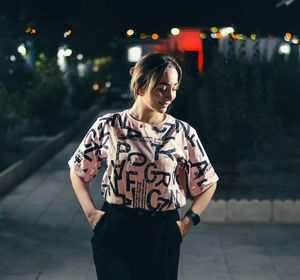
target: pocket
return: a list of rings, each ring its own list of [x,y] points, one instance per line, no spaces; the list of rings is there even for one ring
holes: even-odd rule
[[[176,221],[174,222],[175,228],[175,232],[177,236],[179,242],[180,244],[183,240],[183,239],[179,226]]]
[[[98,221],[95,226],[93,230],[93,232],[96,232],[100,226],[102,224],[107,213],[108,212],[104,212],[104,213]]]

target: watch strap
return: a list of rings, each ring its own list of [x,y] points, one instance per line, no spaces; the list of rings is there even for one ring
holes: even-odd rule
[[[193,225],[197,225],[201,220],[199,215],[190,209],[186,212],[185,216],[187,216],[191,217],[193,224]]]

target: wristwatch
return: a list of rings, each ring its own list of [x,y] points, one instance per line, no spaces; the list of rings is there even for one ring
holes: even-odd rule
[[[193,224],[193,225],[197,225],[201,220],[199,215],[190,209],[189,209],[184,216],[188,216],[191,217]]]

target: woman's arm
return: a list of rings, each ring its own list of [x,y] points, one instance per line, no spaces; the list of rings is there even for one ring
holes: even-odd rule
[[[97,223],[104,213],[103,211],[96,209],[95,205],[92,199],[89,189],[89,183],[84,182],[83,180],[78,177],[74,171],[70,170],[70,177],[72,185],[73,188],[76,196],[87,218],[89,223],[93,230],[96,224]]]
[[[195,197],[192,204],[191,209],[200,216],[202,213],[207,207],[216,189],[217,183],[215,183],[210,187],[203,193]],[[189,216],[185,216],[181,221],[177,221],[177,222],[179,226],[183,237],[186,235],[193,225],[192,220]]]

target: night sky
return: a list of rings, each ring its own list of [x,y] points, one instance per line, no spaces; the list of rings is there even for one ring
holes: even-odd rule
[[[40,30],[45,31],[49,34],[64,30],[68,27],[78,29],[78,32],[91,32],[92,36],[97,36],[104,30],[113,30],[118,34],[122,34],[129,28],[133,28],[138,32],[143,32],[147,33],[154,32],[165,34],[173,27],[198,27],[221,26],[233,26],[237,32],[246,34],[256,32],[263,34],[283,35],[286,31],[300,34],[300,0],[296,0],[289,6],[275,7],[280,0],[244,0],[236,1],[232,0],[214,1],[190,1],[186,0],[182,1],[144,0],[124,1],[94,0],[90,1],[84,0],[70,1],[66,0],[38,1],[23,1],[11,0],[1,4],[0,16],[4,14],[14,20],[22,16],[24,22],[32,22]]]

